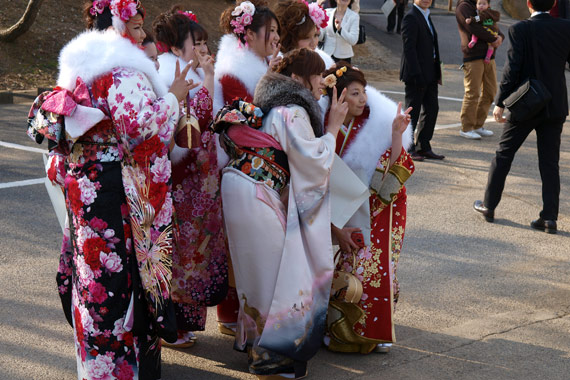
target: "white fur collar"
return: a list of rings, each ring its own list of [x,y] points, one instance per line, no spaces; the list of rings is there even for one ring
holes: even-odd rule
[[[359,177],[369,183],[375,170],[377,162],[381,156],[392,144],[392,123],[397,111],[397,104],[393,101],[382,94],[371,86],[367,86],[366,89],[370,111],[369,117],[361,128],[363,128],[347,148],[343,156],[343,160]],[[410,124],[402,136],[402,145],[406,150],[412,145],[412,129]]]
[[[113,30],[102,31],[87,31],[79,35],[72,40],[62,49],[59,59],[60,70],[57,85],[72,91],[75,87],[77,77],[81,77],[84,82],[89,85],[100,76],[119,67],[133,69],[144,73],[151,83],[156,94],[161,97],[167,94],[168,90],[159,76],[154,64],[143,51]]]
[[[178,60],[180,67],[181,71],[188,63],[183,60],[172,53],[168,51],[168,53],[161,54],[158,58],[160,66],[159,69],[159,74],[165,85],[169,87],[173,83],[176,66],[176,61]],[[194,81],[195,83],[199,82],[203,82],[204,77],[204,73],[201,68],[197,68],[196,71],[190,69],[186,77],[187,81],[189,79]],[[190,96],[192,97],[199,91],[202,86],[200,86],[190,91]]]
[[[220,82],[220,78],[226,75],[230,75],[238,79],[242,82],[249,93],[253,96],[257,84],[259,80],[268,70],[268,65],[264,59],[262,59],[250,50],[243,46],[239,46],[238,39],[232,34],[227,34],[221,37],[215,67],[215,85],[214,112],[217,112],[223,105],[223,96]]]

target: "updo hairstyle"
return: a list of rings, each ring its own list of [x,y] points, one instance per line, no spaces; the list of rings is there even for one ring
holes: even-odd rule
[[[332,74],[336,76],[336,80],[337,96],[340,96],[343,90],[351,84],[351,83],[356,82],[360,83],[364,87],[366,87],[367,83],[363,73],[359,70],[354,68],[351,64],[345,61],[338,61],[334,66],[325,71],[324,75],[325,79],[328,75]],[[332,99],[333,92],[333,88],[326,86],[326,92],[330,99]],[[339,76],[338,77],[337,72],[341,67],[345,67],[348,69]]]
[[[266,5],[268,5],[267,1],[261,0],[249,0],[255,7],[255,12],[252,18],[251,24],[245,27],[245,31],[250,30],[256,33],[258,33],[262,27],[266,26],[265,35],[265,42],[269,38],[271,23],[272,19],[276,21],[279,35],[281,32],[280,24],[278,19],[271,9]],[[236,6],[247,0],[237,0],[235,5],[233,5],[225,10],[220,17],[220,29],[225,34],[234,34],[233,27],[230,23],[231,21],[240,16],[232,16],[231,14],[234,10]],[[243,44],[245,44],[245,33],[243,34],[236,35]]]
[[[207,41],[208,35],[206,29],[196,22],[192,21],[185,15],[177,12],[182,10],[182,5],[174,5],[168,12],[162,13],[154,20],[152,25],[155,38],[157,42],[166,45],[170,50],[173,46],[179,49],[183,49],[185,41],[190,34],[194,45],[197,41]]]
[[[294,74],[304,79],[308,83],[310,83],[310,77],[314,75],[321,75],[326,68],[325,64],[318,53],[306,48],[295,49],[285,54],[280,62],[273,70],[273,71],[284,75],[290,77]]]
[[[316,26],[309,14],[309,8],[306,3],[296,0],[285,0],[278,3],[275,9],[275,13],[280,23],[282,29],[280,36],[281,50],[285,53],[291,51],[297,47],[299,40],[307,38],[314,33]]]
[[[112,26],[112,14],[110,10],[109,6],[106,6],[101,14],[91,15],[90,10],[93,6],[93,2],[89,1],[84,4],[83,11],[83,18],[86,24],[86,29],[93,29],[103,31]],[[144,20],[146,14],[145,9],[140,5],[137,9],[137,14],[141,15]]]

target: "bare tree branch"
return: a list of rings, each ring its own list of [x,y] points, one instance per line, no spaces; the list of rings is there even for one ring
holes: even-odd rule
[[[44,0],[29,0],[27,7],[23,15],[17,23],[7,29],[0,30],[0,41],[5,42],[12,42],[20,36],[29,30],[29,29],[33,24],[35,20],[39,10]]]

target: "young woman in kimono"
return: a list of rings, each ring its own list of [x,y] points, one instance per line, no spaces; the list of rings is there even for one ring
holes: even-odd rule
[[[177,75],[169,89],[162,83],[153,63],[140,48],[145,35],[142,29],[144,11],[139,2],[130,0],[113,0],[88,3],[85,14],[89,30],[81,34],[65,46],[61,52],[58,85],[53,92],[40,95],[32,107],[29,134],[39,142],[47,136],[51,153],[47,177],[64,188],[69,222],[63,242],[57,281],[64,312],[74,331],[78,379],[160,379],[160,337],[174,341],[176,334],[170,291],[170,263],[172,240],[171,168],[167,150],[179,119],[179,104],[194,84],[185,80],[187,68]]]
[[[307,361],[316,353],[322,342],[334,263],[331,245],[328,183],[336,145],[335,139],[347,109],[341,98],[331,104],[328,126],[323,128],[320,108],[317,102],[324,87],[321,74],[324,69],[324,63],[318,54],[308,49],[300,49],[286,54],[274,73],[268,73],[260,81],[256,89],[254,103],[265,113],[260,130],[247,127],[243,130],[228,130],[228,135],[238,147],[237,158],[232,159],[223,172],[222,187],[224,218],[240,304],[236,341],[236,348],[248,351],[250,372],[261,378],[301,378],[307,374]]]
[[[281,49],[282,53],[286,53],[294,49],[303,48],[307,48],[316,51],[323,60],[327,69],[334,65],[334,61],[331,56],[318,47],[319,37],[322,29],[326,27],[328,22],[328,17],[324,9],[316,2],[307,3],[305,0],[287,0],[279,2],[276,6],[275,11],[281,26]]]
[[[368,353],[374,350],[378,352],[388,352],[395,338],[393,320],[394,306],[399,296],[399,287],[396,272],[404,236],[406,220],[406,189],[404,184],[416,168],[406,150],[413,140],[409,125],[411,108],[402,113],[401,107],[367,84],[363,72],[340,60],[335,68],[327,70],[325,80],[329,97],[333,96],[331,86],[347,91],[345,100],[350,106],[336,142],[336,152],[370,189],[369,205],[369,217],[355,221],[351,219],[347,224],[350,228],[339,229],[333,225],[333,233],[339,242],[341,253],[336,269],[351,272],[357,276],[363,285],[363,295],[358,303],[341,302],[333,296],[330,301],[328,320],[328,334],[324,341],[329,349],[335,351]],[[362,248],[351,238],[354,232],[368,235],[363,239],[370,244],[361,244]]]
[[[218,112],[222,106],[229,104],[236,98],[240,98],[251,103],[257,82],[269,69],[280,61],[279,53],[279,25],[276,17],[266,5],[266,1],[237,1],[238,5],[226,9],[220,18],[220,27],[226,34],[221,38],[215,64],[215,90],[214,113]],[[230,275],[230,287],[226,299],[218,305],[218,325],[221,332],[227,334],[234,335],[239,306],[231,269],[231,263],[229,263]]]
[[[168,86],[172,81],[177,62],[182,67],[192,63],[186,78],[202,84],[188,93],[187,105],[196,116],[199,127],[198,133],[192,128],[183,127],[175,137],[175,145],[171,152],[175,233],[173,252],[173,266],[172,295],[176,312],[178,331],[178,340],[170,346],[181,348],[192,346],[196,336],[191,332],[205,330],[207,307],[218,304],[226,297],[228,286],[225,237],[222,225],[222,211],[220,191],[220,170],[217,160],[215,136],[208,129],[212,116],[212,100],[214,92],[214,63],[206,44],[208,37],[207,31],[199,24],[194,14],[175,6],[169,11],[158,16],[153,23],[154,32],[163,54],[159,56],[160,68],[158,72]]]

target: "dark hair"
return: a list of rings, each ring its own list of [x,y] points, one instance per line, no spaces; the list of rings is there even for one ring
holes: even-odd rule
[[[332,67],[325,71],[324,75],[325,77],[331,74],[336,75],[336,80],[337,96],[340,96],[343,90],[348,87],[351,83],[356,82],[360,83],[364,87],[366,87],[367,83],[363,73],[359,70],[354,68],[352,65],[345,61],[339,61]],[[327,87],[326,89],[328,97],[332,99],[333,92],[333,88]],[[347,70],[340,75],[340,76],[336,74],[338,70],[343,67],[346,67]]]
[[[84,4],[83,13],[83,18],[86,24],[87,29],[95,29],[101,31],[105,30],[111,26],[112,26],[112,15],[108,5],[106,6],[101,14],[92,15],[90,11],[93,6],[93,2],[90,1]],[[137,14],[141,15],[144,20],[146,13],[144,8],[140,5],[137,9]]]
[[[286,76],[290,77],[295,74],[303,79],[310,84],[310,77],[314,75],[321,75],[326,67],[324,62],[318,53],[306,48],[295,49],[285,54],[280,62],[273,70]]]
[[[299,40],[304,39],[314,33],[316,26],[309,14],[309,9],[306,3],[296,0],[288,0],[284,1],[280,1],[275,8],[275,13],[282,28],[280,35],[281,50],[285,53],[290,51],[296,48]]]
[[[336,8],[337,6],[337,1],[335,0],[330,0],[330,4],[331,8]],[[348,7],[351,8],[354,2],[354,0],[351,0]]]
[[[258,33],[262,27],[266,26],[265,35],[265,42],[269,38],[271,22],[272,20],[276,20],[279,34],[281,29],[279,21],[275,14],[267,7],[267,2],[262,0],[249,0],[255,7],[255,12],[252,18],[251,24],[245,27],[245,30],[251,30],[256,33]],[[232,16],[231,14],[236,6],[233,5],[224,11],[220,17],[220,28],[224,34],[234,34],[231,24],[231,20],[240,16]],[[245,44],[245,34],[237,35],[241,42]],[[240,4],[246,0],[237,0],[236,4]]]
[[[199,24],[189,19],[186,15],[178,13],[181,9],[181,5],[174,5],[168,12],[162,13],[152,22],[153,30],[157,42],[164,44],[169,48],[175,47],[179,49],[183,49],[184,43],[190,34],[193,44],[204,39],[205,42],[208,38],[208,34],[205,28]]]
[[[151,31],[146,28],[143,28],[144,34],[145,32],[145,37],[141,45],[144,46],[145,46],[150,43],[155,43],[155,40],[154,35]]]
[[[554,5],[555,0],[530,0],[531,5],[533,10],[541,12],[546,12],[550,10]]]

